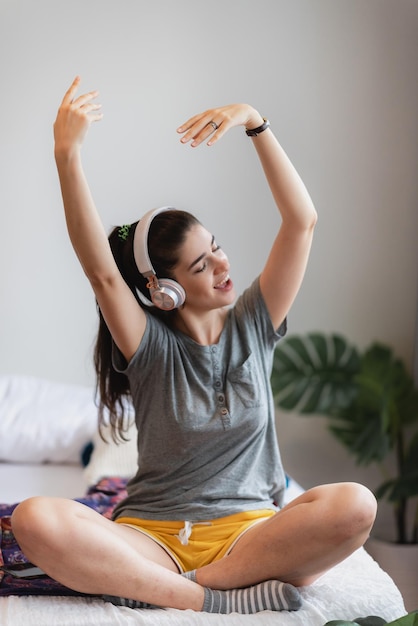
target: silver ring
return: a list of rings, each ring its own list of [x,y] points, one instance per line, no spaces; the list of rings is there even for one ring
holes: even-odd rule
[[[213,121],[210,121],[208,125],[211,125],[213,128],[213,130],[217,130],[219,126]]]

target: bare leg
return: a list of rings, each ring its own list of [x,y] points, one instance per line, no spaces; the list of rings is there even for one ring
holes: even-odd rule
[[[161,606],[185,609],[201,610],[204,600],[204,589],[199,585],[179,575],[177,567],[165,551],[154,542],[133,529],[114,523],[82,504],[66,499],[36,497],[22,502],[15,510],[12,517],[13,531],[27,558],[56,580],[74,590],[88,594],[101,595],[106,594],[130,598]]]
[[[16,537],[28,558],[52,577],[74,590],[89,594],[119,596],[166,607],[200,609],[218,612],[229,612],[237,591],[210,592],[210,588],[223,590],[246,587],[271,579],[276,584],[274,606],[264,605],[256,609],[298,609],[299,601],[290,590],[292,600],[283,602],[283,588],[278,579],[296,586],[310,584],[322,573],[343,559],[364,543],[372,526],[376,511],[375,499],[366,488],[350,483],[318,487],[306,492],[272,518],[248,531],[239,541],[230,554],[221,561],[199,569],[197,573],[198,584],[179,575],[176,566],[166,552],[151,540],[132,529],[109,521],[92,510],[76,502],[57,498],[32,498],[20,504],[13,513],[12,524]],[[237,608],[241,612],[252,612],[253,598],[261,595],[254,589],[240,589],[239,607],[246,605],[247,609]],[[213,593],[225,594],[216,600],[216,608],[213,601]],[[265,598],[268,594],[264,588],[260,591]]]
[[[91,509],[74,501],[57,498],[32,498],[20,504],[13,513],[12,522],[14,533],[26,556],[53,578],[70,588],[84,593],[103,596],[110,601],[135,608],[145,603],[158,606],[209,611],[216,613],[226,613],[231,612],[252,613],[262,610],[297,610],[301,604],[299,594],[295,588],[278,581],[263,582],[263,588],[256,587],[229,591],[213,591],[193,581],[179,575],[177,567],[167,553],[151,539],[128,527],[111,522]]]
[[[316,487],[304,493],[267,521],[258,524],[243,535],[229,555],[223,559],[197,570],[196,579],[200,584],[216,589],[226,589],[249,586],[264,580],[277,579],[298,586],[310,584],[326,571],[343,560],[358,548],[362,546],[368,537],[376,515],[376,501],[373,495],[366,487],[353,483],[341,483]]]

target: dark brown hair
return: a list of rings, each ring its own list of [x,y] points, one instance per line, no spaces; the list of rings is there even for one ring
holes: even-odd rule
[[[114,370],[112,359],[112,338],[99,307],[99,327],[94,352],[94,362],[96,374],[96,387],[99,409],[99,430],[106,423],[110,424],[114,441],[125,440],[128,427],[128,407],[131,394],[127,376]],[[167,210],[155,216],[150,225],[148,236],[148,255],[158,278],[173,278],[172,273],[178,262],[180,250],[190,229],[200,223],[192,214],[179,210]],[[134,259],[133,246],[134,234],[138,221],[127,227],[115,227],[109,235],[109,243],[117,265],[122,276],[137,300],[139,305],[160,318],[167,324],[171,324],[175,311],[162,311],[153,306],[149,307],[141,300],[138,291],[148,299],[147,280],[139,273]]]

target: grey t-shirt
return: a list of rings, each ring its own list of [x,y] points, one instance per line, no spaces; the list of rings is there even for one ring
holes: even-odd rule
[[[128,495],[115,509],[113,517],[129,516],[147,519],[204,521],[244,511],[280,507],[285,486],[285,477],[278,448],[274,419],[274,405],[270,387],[270,375],[275,344],[286,331],[286,321],[276,332],[273,327],[256,279],[229,311],[218,344],[202,346],[180,331],[171,329],[148,313],[145,333],[136,353],[128,364],[114,346],[114,367],[127,375],[130,383],[138,430],[138,472],[128,485]]]

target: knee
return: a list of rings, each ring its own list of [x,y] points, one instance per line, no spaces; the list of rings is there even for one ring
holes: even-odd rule
[[[13,532],[18,542],[22,548],[31,544],[35,544],[41,539],[43,534],[48,532],[48,520],[52,519],[48,515],[48,504],[49,498],[37,496],[23,501],[14,509],[11,518],[11,524]]]
[[[360,484],[351,482],[338,484],[333,486],[335,491],[334,497],[335,525],[336,534],[340,536],[340,540],[354,541],[360,547],[367,539],[376,517],[377,509],[377,504],[376,499],[372,492],[366,487]]]

